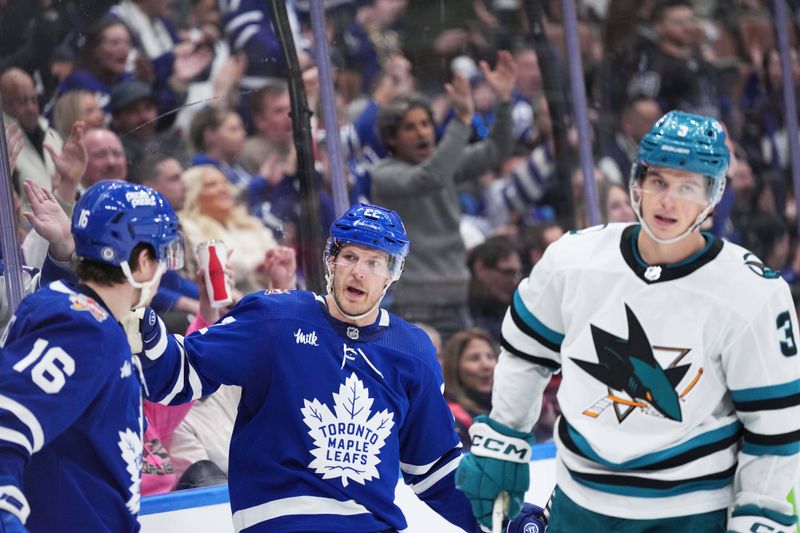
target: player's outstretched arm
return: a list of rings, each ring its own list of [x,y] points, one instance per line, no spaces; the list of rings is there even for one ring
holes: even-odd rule
[[[530,433],[518,431],[483,415],[476,417],[469,431],[472,443],[471,454],[463,458],[456,472],[456,486],[469,498],[474,516],[482,528],[491,531],[494,500],[503,492],[507,492],[509,498],[508,517],[513,519],[522,509],[524,495],[528,489],[530,481],[530,470],[531,448],[534,443],[534,436]]]

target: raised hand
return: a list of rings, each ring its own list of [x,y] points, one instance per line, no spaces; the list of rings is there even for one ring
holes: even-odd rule
[[[47,240],[50,244],[50,253],[53,258],[60,261],[69,260],[75,247],[74,241],[71,232],[69,219],[50,191],[40,187],[30,180],[26,178],[23,187],[32,211],[23,212],[23,214],[37,233]]]
[[[470,124],[474,113],[474,104],[471,89],[467,80],[457,72],[454,76],[452,83],[445,84],[445,88],[448,94],[452,106],[457,117],[466,124]]]
[[[52,179],[53,188],[64,201],[74,202],[76,191],[86,170],[88,162],[88,154],[84,140],[86,124],[82,121],[76,121],[73,125],[69,135],[63,145],[60,154],[49,144],[45,142],[44,147],[49,153],[54,163],[56,171]]]
[[[297,267],[295,249],[285,246],[278,246],[267,251],[263,265],[264,272],[270,277],[273,288],[280,289],[292,289],[296,288],[296,280],[295,276]]]
[[[238,87],[246,69],[247,65],[247,57],[242,53],[237,53],[230,56],[224,63],[212,79],[213,93],[215,96],[211,103],[212,106],[218,109],[227,109],[234,108],[237,103],[239,94]]]
[[[175,60],[173,70],[174,74],[178,81],[185,84],[192,81],[211,64],[214,56],[213,52],[210,48],[203,46],[199,47],[195,47],[194,43],[188,42],[177,44],[173,49]]]
[[[517,78],[517,65],[510,52],[506,51],[499,51],[497,55],[497,63],[494,70],[490,69],[488,64],[484,61],[480,61],[480,67],[487,82],[491,86],[498,98],[502,102],[506,102],[510,100]]]

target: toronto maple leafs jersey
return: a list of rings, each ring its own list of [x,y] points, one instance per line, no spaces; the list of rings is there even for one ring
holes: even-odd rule
[[[733,506],[740,513],[778,517],[792,524],[792,511],[785,499],[797,475],[800,428],[800,360],[797,345],[798,324],[788,285],[747,250],[704,233],[706,247],[682,262],[669,265],[646,265],[636,246],[640,225],[613,224],[568,234],[549,247],[530,275],[519,286],[502,328],[503,351],[496,369],[492,417],[519,429],[529,430],[539,415],[541,393],[553,372],[563,372],[558,398],[562,413],[556,430],[558,486],[576,503],[597,513],[628,518],[651,519],[702,513]]]
[[[442,395],[443,382],[433,346],[424,332],[382,309],[375,324],[356,328],[330,316],[323,298],[308,292],[261,293],[247,296],[220,322],[185,338],[165,335],[154,347],[146,343],[145,375],[150,397],[165,404],[181,403],[213,393],[222,384],[242,386],[242,395],[231,441],[229,461],[229,490],[235,530],[249,532],[374,532],[407,527],[402,511],[393,503],[399,473],[422,500],[451,522],[472,531],[474,523],[466,497],[454,488],[454,472],[460,459],[460,442],[454,431],[453,418]]]
[[[140,530],[137,518],[140,502],[140,473],[142,448],[141,377],[122,328],[96,294],[88,287],[57,281],[26,297],[18,307],[0,341],[0,508],[20,516],[32,533],[73,532],[130,532]]]

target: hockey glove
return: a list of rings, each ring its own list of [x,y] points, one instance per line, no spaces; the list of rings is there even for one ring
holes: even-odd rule
[[[740,532],[761,531],[773,533],[794,533],[796,530],[796,517],[791,515],[787,515],[768,509],[762,508],[754,504],[749,505],[743,505],[735,507],[728,522],[727,531]]]
[[[512,520],[507,524],[506,533],[545,533],[547,522],[543,515],[543,509],[535,505],[528,503],[523,503],[521,512]]]
[[[508,517],[513,518],[519,513],[523,503],[524,495],[529,486],[530,471],[531,447],[535,441],[533,434],[514,430],[484,415],[475,418],[469,430],[471,441],[471,454],[464,457],[458,467],[456,474],[456,486],[469,498],[474,516],[482,527],[491,530],[493,504],[496,497],[503,491],[507,492],[509,499]]]
[[[144,310],[138,324],[142,347],[140,353],[148,361],[154,361],[160,357],[164,352],[166,347],[167,339],[166,327],[160,318],[151,307],[147,306]]]
[[[28,533],[28,531],[17,516],[7,511],[0,510],[0,533]]]

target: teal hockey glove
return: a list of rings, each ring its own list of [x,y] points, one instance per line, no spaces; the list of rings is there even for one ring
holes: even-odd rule
[[[752,531],[776,533],[792,533],[796,531],[797,517],[761,507],[754,504],[735,506],[732,513],[727,526],[728,531],[737,532],[742,531],[750,532]],[[791,513],[791,508],[788,509]]]
[[[473,513],[480,525],[487,530],[491,530],[493,504],[496,497],[503,491],[507,492],[509,499],[508,517],[513,518],[519,513],[523,503],[524,494],[529,488],[531,448],[535,441],[533,434],[514,430],[482,414],[475,418],[469,430],[471,441],[471,454],[464,457],[459,464],[456,474],[456,485],[470,500]]]

